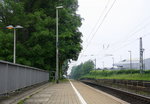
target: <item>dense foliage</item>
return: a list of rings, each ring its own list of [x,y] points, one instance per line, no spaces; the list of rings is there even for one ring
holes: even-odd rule
[[[90,73],[89,73],[84,76],[81,77],[84,78],[89,78],[104,79],[118,79],[133,80],[150,80],[150,70],[146,70],[145,69],[144,74],[140,74],[140,70],[128,69],[130,70],[104,70],[90,71]]]
[[[87,74],[94,69],[94,65],[93,61],[90,60],[84,63],[79,64],[81,65],[75,66],[73,67],[71,71],[71,78],[76,79],[78,79],[83,76]]]
[[[47,70],[55,70],[56,63],[55,59],[56,55],[56,37],[55,33],[56,23],[56,6],[63,5],[64,8],[59,10],[59,60],[60,70],[65,62],[65,64],[64,68],[67,68],[67,64],[69,59],[71,59],[76,60],[82,48],[81,45],[82,40],[81,39],[82,34],[80,33],[78,29],[81,25],[81,20],[80,16],[76,13],[77,7],[78,9],[78,4],[77,0],[23,0],[4,0],[4,2],[0,2],[0,60],[3,60],[12,62],[13,58],[13,29],[11,30],[6,29],[5,27],[9,25],[14,25],[12,26],[20,25],[24,27],[23,29],[17,29],[17,46],[16,61],[17,63],[31,66],[41,68]],[[62,69],[65,70],[66,72],[66,69]],[[61,69],[60,72],[62,71]],[[64,73],[63,71],[62,74]]]

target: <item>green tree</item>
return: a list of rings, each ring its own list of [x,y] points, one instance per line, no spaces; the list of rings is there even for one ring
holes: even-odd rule
[[[90,73],[90,70],[91,72],[94,68],[94,64],[93,61],[89,60],[89,61],[84,62],[86,63],[81,63],[81,64],[77,66],[73,66],[72,70],[71,71],[71,78],[75,79],[79,79],[80,77],[85,75],[89,73]]]
[[[28,65],[35,67],[41,68],[47,70],[55,70],[56,62],[55,58],[56,56],[56,49],[55,45],[56,41],[55,29],[56,25],[56,6],[62,5],[65,7],[59,11],[59,60],[60,71],[63,71],[62,67],[65,62],[70,59],[76,60],[82,48],[81,45],[82,40],[81,39],[82,34],[78,29],[81,25],[81,19],[80,15],[76,14],[76,11],[78,7],[78,3],[77,0],[45,0],[43,3],[43,0],[17,0],[19,1],[11,0],[4,0],[6,1],[0,3],[0,27],[4,28],[0,30],[0,37],[2,37],[0,41],[1,46],[0,47],[0,59],[10,61],[12,61],[13,50],[13,44],[12,44],[13,38],[13,31],[11,30],[7,30],[3,27],[5,27],[8,25],[18,25],[18,24],[24,27],[23,29],[18,29],[17,32],[17,57],[16,59],[17,63]],[[5,39],[6,36],[10,37],[7,37],[8,41],[7,42],[12,45],[5,46],[7,45],[2,43]],[[1,52],[1,50],[5,51],[9,51],[7,52]],[[2,47],[6,47],[4,48],[2,50]],[[4,34],[6,35],[5,37]]]

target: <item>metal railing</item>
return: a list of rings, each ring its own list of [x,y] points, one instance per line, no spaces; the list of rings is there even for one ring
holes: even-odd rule
[[[11,91],[15,91],[15,90],[30,86],[36,84],[48,81],[49,79],[49,73],[46,71],[40,69],[27,66],[16,64],[15,64],[8,62],[4,61],[0,61],[0,94],[3,94],[11,92]]]

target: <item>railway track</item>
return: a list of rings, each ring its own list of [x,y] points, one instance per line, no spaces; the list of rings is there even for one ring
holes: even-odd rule
[[[126,91],[125,91],[115,88],[102,85],[99,84],[94,82],[95,81],[83,80],[82,81],[82,82],[91,86],[98,89],[110,94],[116,97],[128,102],[132,104],[150,104],[150,97],[148,97],[140,95]]]

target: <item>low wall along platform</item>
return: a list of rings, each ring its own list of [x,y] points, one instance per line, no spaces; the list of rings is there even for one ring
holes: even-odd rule
[[[36,68],[31,67],[17,64],[9,63],[11,62],[0,61],[0,94],[3,94],[8,93],[12,91],[16,91],[15,90],[30,86],[36,84],[48,81],[49,79],[49,75],[48,71],[43,70]]]

